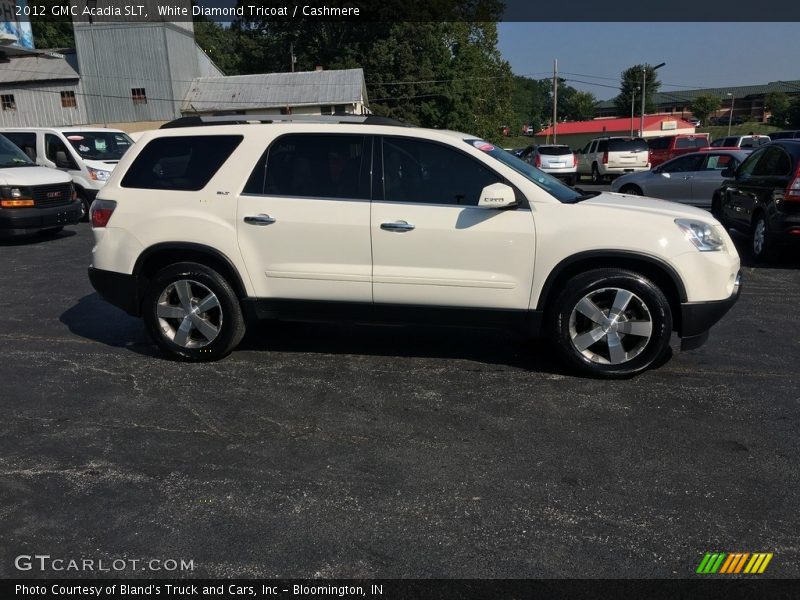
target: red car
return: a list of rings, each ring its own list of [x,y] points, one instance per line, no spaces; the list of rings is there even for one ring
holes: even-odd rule
[[[656,166],[680,155],[698,151],[699,149],[708,147],[710,141],[708,133],[704,134],[682,134],[652,138],[647,139],[649,150],[649,160],[652,168]]]

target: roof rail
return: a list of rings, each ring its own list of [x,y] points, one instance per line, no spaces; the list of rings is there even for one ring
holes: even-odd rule
[[[408,127],[412,125],[390,118],[371,115],[352,115],[348,114],[334,115],[271,115],[242,114],[238,115],[204,116],[197,115],[182,117],[163,124],[160,129],[178,128],[199,126],[245,124],[266,124],[291,122],[310,123],[345,124],[361,124]]]

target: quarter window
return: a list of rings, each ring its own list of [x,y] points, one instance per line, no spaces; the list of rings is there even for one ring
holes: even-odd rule
[[[405,138],[385,138],[383,144],[384,198],[388,201],[477,206],[481,192],[485,186],[504,181],[500,176],[467,155],[440,144]]]
[[[122,187],[150,189],[196,191],[204,188],[241,142],[243,136],[223,135],[205,135],[203,136],[182,136],[158,138],[149,142],[136,158],[120,183]]]
[[[370,154],[367,150],[368,137],[357,135],[290,134],[280,138],[272,144],[258,162],[245,187],[244,193],[296,197],[370,199]]]

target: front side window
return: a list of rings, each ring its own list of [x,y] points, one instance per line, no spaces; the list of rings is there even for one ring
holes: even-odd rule
[[[703,156],[685,156],[673,160],[667,163],[662,167],[661,172],[668,173],[690,172],[699,170],[700,164],[703,160]]]
[[[667,137],[657,138],[651,139],[647,141],[648,145],[651,150],[664,150],[668,149],[670,144],[671,138]]]
[[[367,144],[371,139],[361,135],[290,134],[279,138],[270,146],[258,162],[242,193],[297,197],[370,199],[370,168]]]
[[[34,166],[35,164],[17,145],[2,135],[0,135],[0,167]]]
[[[149,189],[195,191],[204,188],[244,138],[239,135],[202,135],[200,136],[181,136],[157,138],[149,142],[136,158],[121,181],[121,187]]]
[[[776,177],[789,175],[791,168],[791,160],[788,154],[782,150],[779,146],[773,146],[767,148],[753,170],[752,175],[757,176]]]
[[[440,144],[415,139],[386,137],[383,143],[384,198],[388,201],[393,201],[466,206],[477,206],[481,192],[485,186],[504,181],[500,176],[474,159],[463,153]],[[501,150],[502,154],[512,155]]]
[[[59,168],[78,169],[77,165],[67,147],[58,136],[51,134],[45,134],[45,156]]]
[[[13,143],[25,153],[31,160],[36,161],[36,133],[18,132],[4,132],[2,135]]]
[[[745,178],[751,176],[758,162],[764,154],[764,149],[755,152],[749,156],[745,160],[737,171],[736,176],[738,178]]]

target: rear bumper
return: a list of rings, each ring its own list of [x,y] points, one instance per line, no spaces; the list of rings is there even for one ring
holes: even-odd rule
[[[729,298],[718,301],[696,302],[681,303],[681,328],[680,332],[681,342],[681,350],[691,350],[702,346],[708,338],[710,328],[722,318],[738,300],[741,289],[741,276],[739,273],[733,292]]]
[[[43,208],[22,208],[0,209],[0,238],[32,234],[42,231],[79,223],[81,216],[81,205],[78,200],[62,206]]]
[[[133,275],[89,267],[88,273],[91,284],[103,299],[133,316],[140,316],[140,305],[139,292],[136,279]]]

